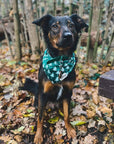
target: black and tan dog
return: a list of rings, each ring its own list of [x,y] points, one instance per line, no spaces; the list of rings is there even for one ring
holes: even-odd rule
[[[34,143],[37,144],[42,143],[43,141],[42,131],[43,127],[43,112],[46,105],[48,101],[62,101],[63,103],[63,107],[65,126],[67,133],[68,138],[72,138],[76,136],[76,134],[75,129],[73,129],[69,122],[69,105],[71,98],[72,94],[72,90],[76,79],[75,70],[76,59],[74,53],[76,49],[76,48],[78,41],[80,32],[84,27],[86,32],[88,28],[88,27],[85,23],[82,18],[75,14],[72,14],[74,15],[59,17],[60,16],[55,17],[50,15],[46,15],[39,19],[33,22],[33,24],[35,24],[41,27],[43,31],[44,35],[44,38],[47,45],[47,49],[45,50],[39,72],[39,82],[37,86],[32,81],[28,79],[25,84],[23,89],[28,90],[34,93],[36,98],[38,101],[34,103],[38,103],[38,118],[36,136],[35,134]]]

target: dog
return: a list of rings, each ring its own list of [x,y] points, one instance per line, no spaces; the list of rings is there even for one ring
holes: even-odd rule
[[[76,48],[80,34],[83,28],[87,33],[88,27],[88,26],[81,17],[80,18],[77,14],[73,14],[70,16],[57,16],[55,17],[51,15],[48,14],[32,22],[35,24],[41,27],[43,31],[44,37],[47,47],[43,55],[42,60],[39,71],[38,78],[39,81],[38,84],[29,79],[27,79],[22,89],[27,90],[35,94],[35,105],[39,104],[38,105],[38,112],[37,129],[34,141],[35,144],[40,144],[43,142],[43,138],[42,134],[43,124],[44,110],[46,105],[48,101],[56,102],[57,100],[58,102],[62,101],[63,105],[64,120],[68,138],[73,138],[76,136],[76,132],[74,128],[70,125],[69,120],[69,107],[72,94],[72,90],[75,82],[76,77],[75,70],[75,66],[77,62],[74,52]]]

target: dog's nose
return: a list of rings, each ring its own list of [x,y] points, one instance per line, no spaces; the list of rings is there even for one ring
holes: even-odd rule
[[[72,38],[72,34],[69,32],[65,32],[63,36],[65,40],[66,39],[71,39]]]

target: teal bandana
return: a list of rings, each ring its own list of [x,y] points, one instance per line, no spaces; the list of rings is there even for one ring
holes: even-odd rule
[[[59,83],[67,77],[70,72],[71,72],[74,67],[76,63],[75,54],[73,53],[74,54],[70,57],[66,56],[60,56],[54,57],[54,58],[49,55],[51,54],[49,54],[47,49],[46,49],[43,56],[43,64],[42,62],[44,71],[45,72],[49,80],[53,83]]]

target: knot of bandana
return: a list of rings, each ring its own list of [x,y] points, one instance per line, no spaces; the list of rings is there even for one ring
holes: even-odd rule
[[[62,55],[64,56],[60,56],[54,57],[54,58],[49,55],[51,54],[49,54],[47,49],[46,49],[43,56],[43,61],[42,63],[44,71],[46,74],[48,79],[53,83],[59,83],[67,77],[70,72],[71,72],[74,67],[76,63],[75,54],[73,53],[71,57],[66,56]]]

